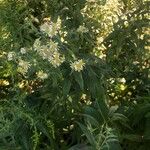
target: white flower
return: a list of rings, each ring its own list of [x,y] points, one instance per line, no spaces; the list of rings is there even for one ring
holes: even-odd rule
[[[115,81],[114,78],[110,78],[109,80],[112,85]]]
[[[124,78],[120,78],[119,81],[121,83],[126,83],[126,79]]]
[[[50,61],[51,63],[55,68],[58,67],[64,62],[65,58],[63,55],[61,58],[60,53],[56,52],[54,52],[53,55],[52,59]]]
[[[77,32],[85,33],[89,31],[86,27],[82,26],[78,26],[80,27],[77,29]]]
[[[81,58],[80,60],[76,61],[73,63],[71,63],[71,68],[74,70],[79,72],[83,70],[83,68],[85,65],[85,64]]]
[[[33,47],[35,51],[38,51],[39,50],[41,46],[41,42],[39,38],[35,40]]]
[[[37,48],[37,52],[43,59],[47,59],[55,68],[59,66],[64,62],[65,58],[63,55],[62,57],[58,51],[58,43],[55,42],[51,40],[47,45],[39,45],[41,46]],[[38,42],[39,43],[37,40],[36,42],[36,46]]]
[[[52,55],[50,50],[46,45],[42,45],[44,46],[40,46],[42,47],[37,51],[39,54],[43,59],[47,59]]]
[[[45,33],[50,37],[52,37],[57,34],[59,27],[59,23],[47,22],[46,22],[40,26],[40,30],[44,33]]]
[[[49,46],[50,44],[50,48],[52,52],[57,51],[58,47],[58,43],[56,43],[52,41],[50,41]]]
[[[20,59],[18,65],[18,72],[23,73],[21,74],[26,74],[27,73],[29,68],[31,65],[29,62],[25,61]]]
[[[52,26],[47,22],[46,22],[40,26],[40,30],[43,32],[48,34],[49,36],[52,31]]]
[[[21,54],[26,54],[26,49],[25,48],[21,48],[20,51]]]
[[[140,63],[138,61],[134,61],[133,64],[136,65]]]
[[[9,52],[7,56],[8,61],[9,61],[13,60],[15,56],[15,52]]]
[[[104,39],[103,37],[98,37],[97,40],[98,44],[102,43]]]
[[[43,72],[44,71],[41,71],[37,72],[37,77],[43,80],[48,78],[48,74]]]

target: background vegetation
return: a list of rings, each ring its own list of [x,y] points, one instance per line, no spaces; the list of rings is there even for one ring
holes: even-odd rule
[[[0,0],[0,90],[0,149],[3,150],[135,150],[149,150],[150,142],[150,46],[149,9],[150,4],[149,0],[79,0]]]

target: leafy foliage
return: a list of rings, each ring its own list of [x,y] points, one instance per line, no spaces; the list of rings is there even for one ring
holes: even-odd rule
[[[0,47],[1,45],[0,57],[0,149],[5,150],[50,150],[48,149],[57,150],[78,150],[82,149],[95,150],[132,150],[136,149],[143,150],[149,149],[150,133],[150,79],[149,70],[150,66],[149,29],[149,2],[140,0],[139,2],[126,0],[110,0],[106,1],[92,0],[32,0],[2,0],[0,3],[0,35]]]

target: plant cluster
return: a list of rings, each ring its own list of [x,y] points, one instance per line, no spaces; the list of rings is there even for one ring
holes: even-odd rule
[[[149,10],[150,3],[146,0],[133,1],[127,0],[69,0],[0,0],[0,35],[0,121],[0,149],[3,150],[103,150],[148,150],[150,145],[150,71],[149,22]]]

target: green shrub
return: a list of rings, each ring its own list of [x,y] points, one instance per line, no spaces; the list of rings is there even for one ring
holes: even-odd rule
[[[106,1],[90,0],[65,0],[61,1],[57,0],[28,0],[24,1],[20,0],[2,0],[0,7],[1,18],[0,27],[0,47],[1,45],[0,57],[0,149],[43,150],[55,150],[59,149],[66,150],[86,149],[97,150],[132,149],[136,145],[141,149],[146,150],[149,146],[149,93],[150,95],[149,78],[149,21],[148,17],[149,9],[149,3],[141,1],[139,6],[134,2],[131,7],[131,2],[113,0]]]

